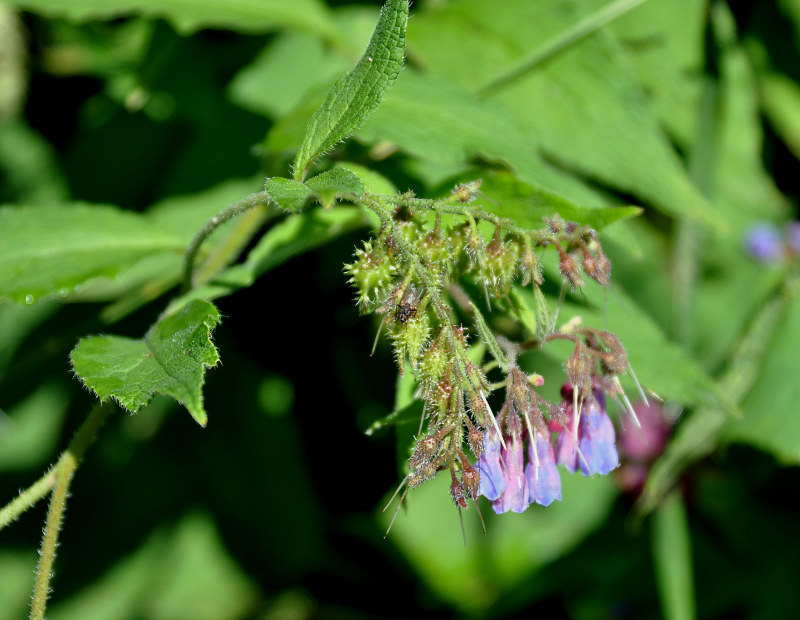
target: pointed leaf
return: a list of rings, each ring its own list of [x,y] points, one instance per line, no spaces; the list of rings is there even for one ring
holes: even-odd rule
[[[210,338],[212,329],[219,323],[220,317],[216,308],[207,301],[194,300],[178,313],[164,317],[151,328],[143,339],[139,340],[116,336],[93,336],[82,339],[71,353],[73,368],[87,386],[102,399],[113,398],[123,407],[134,413],[147,404],[156,392],[171,396],[183,404],[201,426],[206,426],[207,416],[203,406],[202,397],[205,369],[216,365],[219,360],[218,353]]]
[[[394,83],[403,65],[406,27],[408,16],[408,0],[386,0],[371,40],[364,55],[353,69],[335,83],[322,105],[312,117],[307,127],[304,139],[297,154],[294,166],[295,180],[301,180],[305,176],[314,159],[359,128],[379,105],[385,93]]]
[[[113,207],[83,204],[31,207],[0,207],[0,298],[31,303],[43,297],[65,296],[90,279],[102,276],[114,277],[124,268],[147,256],[170,250],[180,252],[185,248],[181,239],[153,225],[139,214],[121,211]]]

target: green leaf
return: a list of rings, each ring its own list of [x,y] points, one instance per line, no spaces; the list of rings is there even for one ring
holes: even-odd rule
[[[292,257],[311,250],[340,236],[357,229],[370,226],[375,227],[377,222],[372,220],[359,208],[341,206],[334,210],[328,211],[315,209],[293,215],[274,225],[262,238],[243,263],[234,265],[215,277],[213,281],[195,289],[171,303],[168,312],[174,312],[194,299],[210,300],[230,294],[241,288],[249,286],[259,277]]]
[[[693,573],[691,551],[691,543],[686,508],[679,491],[673,491],[659,507],[653,516],[652,527],[652,539],[654,566],[662,605],[663,617],[667,620],[691,620],[696,617],[694,601]]]
[[[667,214],[686,217],[707,224],[722,225],[722,221],[699,191],[691,183],[677,155],[662,132],[645,101],[620,45],[603,29],[535,67],[524,78],[488,95],[491,103],[504,110],[505,124],[530,143],[533,150],[550,154],[559,164],[588,178],[642,197]],[[593,10],[596,3],[582,1],[569,3],[508,0],[489,12],[481,0],[466,0],[416,14],[409,44],[415,56],[430,73],[456,80],[471,91],[494,80],[498,72],[515,65],[528,51],[545,46]],[[475,33],[479,33],[481,45],[475,45]]]
[[[271,199],[275,202],[282,208],[292,213],[297,213],[303,209],[312,195],[312,191],[305,185],[297,181],[280,177],[274,177],[267,180],[265,184],[265,189],[269,194]]]
[[[635,207],[578,206],[567,200],[519,179],[509,172],[492,172],[484,176],[481,191],[487,199],[477,199],[482,208],[505,218],[512,218],[517,225],[534,228],[542,228],[545,224],[544,220],[557,214],[566,220],[590,226],[598,230],[616,222],[641,214],[643,209]]]
[[[726,440],[750,443],[773,454],[782,462],[793,465],[800,464],[800,418],[797,414],[798,395],[794,378],[800,374],[800,359],[797,354],[797,348],[800,341],[800,296],[796,292],[784,315],[772,327],[772,332],[762,344],[768,348],[759,365],[760,374],[758,380],[742,403],[743,416],[741,420],[730,421],[726,433]]]
[[[80,21],[118,18],[138,14],[153,18],[167,18],[179,31],[190,33],[203,28],[226,28],[250,33],[263,32],[282,27],[291,26],[319,33],[335,39],[336,35],[325,6],[318,0],[227,0],[194,0],[190,3],[183,0],[12,0],[6,4],[48,16]]]
[[[478,308],[474,303],[470,302],[470,306],[472,310],[476,326],[480,339],[486,346],[488,350],[497,363],[501,370],[505,373],[509,371],[510,365],[508,360],[488,326],[483,316]]]
[[[124,212],[109,206],[73,204],[69,205],[33,207],[0,206],[0,298],[29,303],[44,297],[66,296],[91,279],[103,276],[112,278],[136,261],[148,256],[166,251],[180,252],[185,248],[179,238],[153,225],[144,217],[135,213]]]
[[[258,597],[257,588],[230,555],[213,520],[206,513],[187,513],[175,525],[161,526],[150,534],[134,551],[111,564],[98,578],[48,609],[48,618],[55,620],[81,618],[85,620],[130,619],[142,616],[143,608],[149,618],[190,618],[198,620],[233,620],[247,616]]]
[[[365,191],[364,184],[355,173],[345,168],[337,167],[306,180],[306,186],[313,190],[319,200],[325,208],[331,208],[340,197],[351,195],[363,195]]]
[[[795,81],[780,73],[770,72],[761,76],[760,83],[764,112],[773,128],[781,137],[786,145],[792,152],[796,158],[800,160],[800,85]]]
[[[298,151],[294,166],[294,174],[296,181],[304,178],[315,159],[361,126],[380,103],[388,89],[393,85],[403,65],[405,49],[405,38],[408,15],[408,0],[386,0],[371,40],[363,56],[352,70],[335,83],[319,110],[313,115],[307,127],[304,139]]]
[[[116,336],[93,336],[81,339],[71,354],[73,368],[89,389],[93,390],[102,400],[113,398],[124,408],[134,413],[147,404],[156,392],[171,396],[183,404],[201,426],[206,426],[207,419],[202,400],[202,388],[206,368],[215,366],[220,359],[217,350],[211,341],[211,331],[220,321],[219,313],[213,305],[206,301],[194,300],[177,313],[162,318],[139,340]]]
[[[543,189],[566,197],[576,202],[594,202],[602,204],[604,200],[573,177],[546,163],[530,136],[521,131],[504,107],[492,101],[483,101],[465,88],[453,83],[445,76],[426,75],[406,66],[395,87],[382,105],[358,133],[359,138],[369,143],[389,141],[410,154],[425,161],[450,164],[467,162],[477,155],[509,165],[519,177]]]

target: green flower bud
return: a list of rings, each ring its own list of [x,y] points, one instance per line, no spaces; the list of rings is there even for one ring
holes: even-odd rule
[[[364,243],[364,249],[356,249],[356,259],[353,263],[344,265],[344,272],[350,276],[349,282],[356,288],[359,310],[363,313],[373,310],[377,304],[385,298],[396,274],[397,270],[394,259],[390,257],[379,247],[373,247],[372,241]]]

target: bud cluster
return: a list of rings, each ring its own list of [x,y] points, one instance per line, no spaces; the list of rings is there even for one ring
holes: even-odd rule
[[[388,332],[400,373],[410,368],[419,384],[418,396],[423,402],[423,417],[405,481],[412,489],[444,470],[450,470],[452,499],[460,509],[482,494],[491,500],[496,512],[523,511],[531,501],[545,505],[561,497],[557,463],[589,473],[607,473],[617,462],[610,455],[604,393],[616,397],[623,393],[617,377],[629,367],[619,338],[609,332],[584,328],[567,332],[538,332],[538,346],[558,337],[573,340],[576,348],[565,364],[572,402],[556,405],[545,400],[534,389],[544,381],[540,375],[526,376],[513,360],[523,346],[495,337],[466,291],[476,288],[485,298],[487,309],[491,310],[491,298],[513,315],[516,311],[508,296],[515,282],[534,287],[538,316],[546,303],[539,288],[545,281],[537,252],[549,246],[558,253],[561,277],[574,289],[584,285],[583,274],[605,286],[610,280],[611,266],[593,229],[555,216],[545,221],[541,230],[526,229],[472,205],[480,193],[480,180],[457,186],[447,199],[436,201],[416,199],[411,193],[398,196],[365,195],[363,205],[377,213],[382,225],[376,237],[357,250],[354,261],[344,268],[355,288],[360,312],[380,315],[379,336],[384,328]],[[482,368],[474,359],[466,329],[460,325],[457,313],[468,309],[475,314],[478,336],[495,361]],[[506,389],[505,403],[496,418],[486,398],[501,385]],[[490,384],[485,373],[499,367],[506,379],[498,384]],[[477,461],[474,466],[463,450],[468,446]],[[559,433],[555,449],[552,434]],[[614,447],[612,426],[610,446]]]

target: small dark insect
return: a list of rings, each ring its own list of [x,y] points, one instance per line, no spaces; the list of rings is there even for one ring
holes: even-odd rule
[[[405,291],[401,300],[396,309],[396,316],[399,321],[404,324],[409,320],[415,317],[417,313],[419,303],[422,295],[412,284]]]

